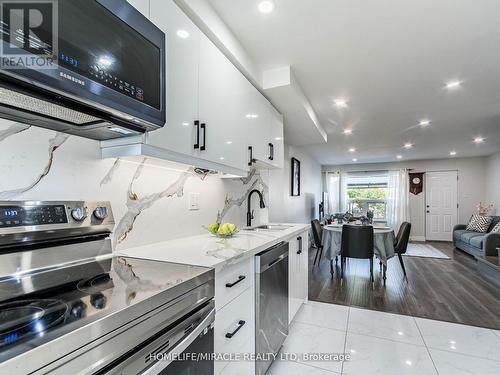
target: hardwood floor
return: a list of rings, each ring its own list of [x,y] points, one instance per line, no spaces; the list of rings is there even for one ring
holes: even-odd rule
[[[451,260],[403,256],[409,281],[404,281],[402,270],[397,257],[390,259],[388,265],[386,286],[382,281],[382,274],[376,266],[374,271],[375,281],[373,288],[369,278],[369,260],[348,259],[342,286],[340,280],[340,264],[335,268],[333,281],[331,278],[329,262],[324,258],[319,266],[312,267],[316,249],[309,249],[309,300],[327,302],[376,310],[490,328],[500,329],[500,289],[484,279],[477,272],[474,258],[454,248],[451,243],[427,242],[449,256]]]

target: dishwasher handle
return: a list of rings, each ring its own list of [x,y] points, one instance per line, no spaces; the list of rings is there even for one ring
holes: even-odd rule
[[[259,253],[255,256],[256,262],[255,271],[257,274],[262,273],[271,267],[275,265],[280,262],[287,260],[289,253],[289,242],[281,242]]]
[[[283,254],[281,255],[276,259],[269,263],[268,262],[267,268],[269,268],[273,266],[275,264],[279,262],[285,258],[287,256],[289,256],[287,254]]]

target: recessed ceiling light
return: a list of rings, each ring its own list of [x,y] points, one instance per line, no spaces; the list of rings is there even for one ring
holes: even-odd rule
[[[420,126],[425,127],[429,126],[431,123],[431,121],[427,119],[424,119],[420,121],[419,124]]]
[[[452,151],[448,154],[451,156],[456,156],[457,154],[457,152],[456,151]]]
[[[479,144],[484,142],[485,140],[485,138],[481,137],[478,137],[474,138],[474,143]]]
[[[413,146],[413,144],[411,143],[405,143],[403,147],[407,149],[411,149]]]
[[[396,155],[397,159],[402,159],[403,158],[402,155],[397,155],[397,157]]]
[[[357,162],[359,160],[357,158],[353,158],[352,160],[353,162]]]
[[[458,88],[460,87],[462,82],[458,80],[453,80],[448,82],[447,82],[445,87],[449,90],[453,90]]]
[[[181,123],[183,124],[181,125],[185,126],[189,126],[191,124],[189,122],[185,121]]]
[[[225,143],[229,145],[233,143],[233,142],[229,140],[225,142]]]
[[[261,13],[265,13],[265,14],[269,13],[273,11],[275,7],[274,2],[269,0],[263,0],[265,1],[261,1],[258,5],[258,9]]]
[[[352,133],[352,129],[344,129],[343,132],[343,134],[347,135],[351,135]]]
[[[248,113],[250,114],[246,114],[245,117],[248,119],[253,119],[258,118],[258,115],[253,113]]]
[[[356,148],[352,147],[353,148],[349,148],[349,152],[353,153],[356,152]]]
[[[190,35],[191,34],[187,31],[182,29],[178,29],[180,30],[177,30],[176,35],[180,38],[185,39],[189,37]]]
[[[219,159],[222,160],[226,159],[225,158],[221,156]]]
[[[346,108],[347,106],[347,100],[342,98],[338,98],[334,100],[334,103],[337,108]]]
[[[279,141],[283,138],[279,137],[276,137],[274,139],[277,141]]]

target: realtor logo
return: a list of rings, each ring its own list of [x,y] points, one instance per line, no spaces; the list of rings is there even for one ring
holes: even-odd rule
[[[28,68],[39,69],[56,69],[58,52],[58,13],[58,0],[0,0],[0,30],[1,34],[0,49],[0,68],[5,69],[24,69]]]

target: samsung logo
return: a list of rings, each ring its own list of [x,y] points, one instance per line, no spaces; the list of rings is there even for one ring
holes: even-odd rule
[[[82,80],[72,76],[63,72],[60,72],[60,75],[61,77],[76,83],[82,86],[85,86],[85,81]]]

